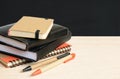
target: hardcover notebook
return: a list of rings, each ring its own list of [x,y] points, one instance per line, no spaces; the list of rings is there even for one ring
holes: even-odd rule
[[[54,19],[50,19],[35,17],[28,16],[24,16],[10,28],[8,34],[10,36],[15,36],[19,37],[32,38],[42,39],[46,39],[53,25],[53,23]]]
[[[5,44],[2,44],[1,42],[0,47],[0,51],[5,53],[17,56],[25,58],[36,61],[40,59],[50,52],[52,51],[57,47],[67,41],[71,38],[71,32],[70,32],[65,36],[63,36],[56,40],[48,43],[41,46],[35,47],[37,48],[32,49],[29,51],[25,51],[12,47]]]
[[[8,32],[9,28],[10,28],[15,24],[10,24],[0,27],[0,41],[4,43],[14,47],[17,48],[24,50],[29,50],[29,49],[37,47],[50,42],[55,40],[63,36],[65,36],[69,33],[69,29],[66,27],[56,24],[53,25],[53,27],[50,32],[47,38],[48,39],[43,40],[39,39],[32,39],[16,37],[8,36]]]
[[[29,62],[29,60],[17,57],[5,54],[1,53],[0,54],[0,63],[4,65],[6,67],[11,67],[9,68],[14,67],[15,67],[23,64]],[[61,54],[70,52],[71,50],[71,45],[68,44],[68,43],[64,43],[59,46],[54,50],[50,52],[42,58],[41,57],[41,61],[42,59],[46,59],[53,56]]]

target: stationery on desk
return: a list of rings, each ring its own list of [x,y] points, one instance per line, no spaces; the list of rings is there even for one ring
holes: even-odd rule
[[[33,62],[35,63],[29,66],[28,66],[22,70],[24,72],[32,70],[39,68],[38,70],[31,74],[33,76],[48,70],[64,62],[64,63],[74,58],[75,56],[75,54],[74,53],[70,54],[71,50],[71,45],[67,43],[71,38],[72,33],[71,32],[68,28],[54,23],[54,19],[39,18],[37,17],[23,16],[22,18],[15,23],[10,24],[0,27],[0,62],[7,67],[12,68],[10,67],[15,67],[29,62]]]

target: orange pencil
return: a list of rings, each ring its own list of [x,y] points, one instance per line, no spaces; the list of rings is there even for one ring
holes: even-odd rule
[[[63,58],[51,63],[41,67],[39,67],[39,69],[32,73],[31,76],[34,76],[40,74],[44,72],[57,66],[63,63],[65,63],[75,58],[75,54],[73,53]]]

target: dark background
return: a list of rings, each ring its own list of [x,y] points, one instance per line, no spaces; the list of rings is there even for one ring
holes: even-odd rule
[[[118,35],[119,37],[120,33],[120,14],[119,10],[120,10],[119,0],[118,1],[114,0],[76,0],[18,0],[0,0],[0,26],[5,25],[10,23],[15,22],[25,15],[32,16],[40,17],[53,18],[55,19],[55,23],[66,26],[67,27],[72,31],[73,35],[88,36],[88,35],[92,36],[96,35],[95,36],[99,35],[101,36],[105,35],[106,36],[111,35],[109,36]]]

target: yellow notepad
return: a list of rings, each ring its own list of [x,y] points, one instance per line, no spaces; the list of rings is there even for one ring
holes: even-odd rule
[[[28,16],[24,16],[10,28],[8,34],[10,36],[15,36],[20,37],[31,38],[46,39],[53,25],[54,19],[50,19],[35,17]]]

